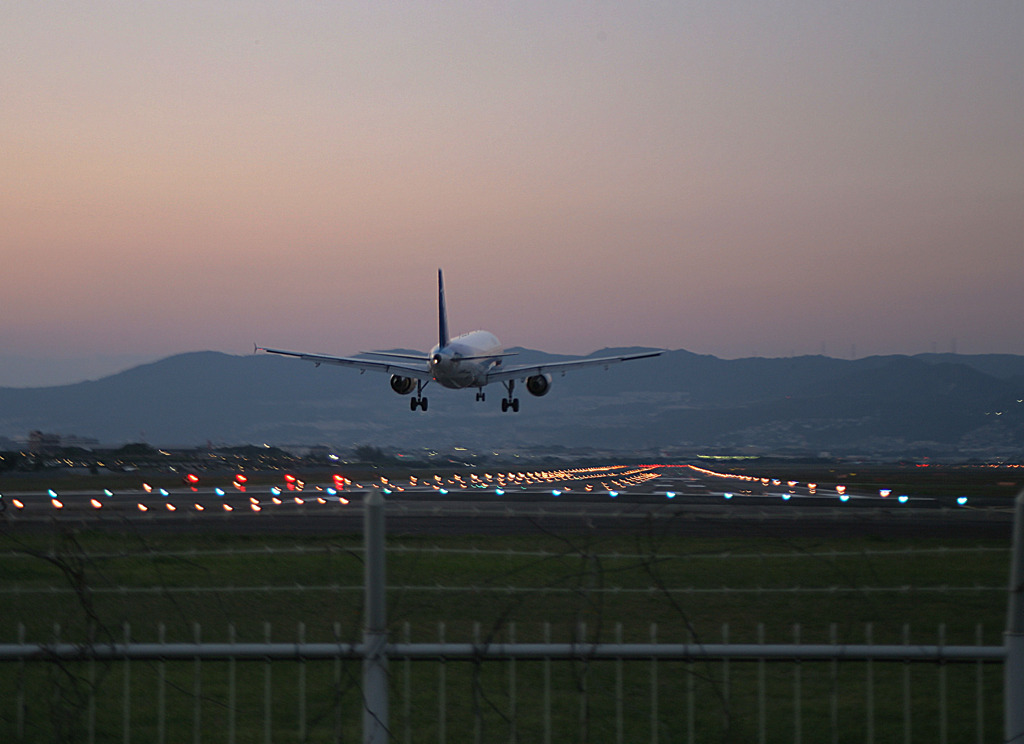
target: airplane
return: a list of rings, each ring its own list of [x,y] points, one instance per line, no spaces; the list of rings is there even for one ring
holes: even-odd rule
[[[625,361],[659,356],[663,352],[659,351],[528,365],[505,366],[504,359],[516,353],[506,353],[496,336],[488,331],[477,330],[450,338],[449,333],[442,269],[438,269],[438,308],[439,342],[426,356],[391,352],[364,352],[381,359],[354,357],[339,357],[258,347],[255,351],[292,357],[312,362],[316,365],[330,364],[390,374],[390,386],[398,395],[412,395],[409,409],[427,411],[428,399],[423,396],[423,389],[432,381],[450,389],[477,388],[476,401],[485,401],[484,387],[491,383],[501,383],[507,392],[501,403],[502,412],[519,412],[520,403],[514,395],[516,380],[521,380],[529,393],[538,397],[547,395],[552,383],[552,373],[587,367],[604,366]]]

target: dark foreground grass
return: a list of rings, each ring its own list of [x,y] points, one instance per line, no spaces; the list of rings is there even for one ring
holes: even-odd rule
[[[1000,645],[1005,615],[1009,546],[1002,542],[858,538],[845,540],[715,539],[547,534],[516,537],[391,537],[388,556],[388,609],[393,641],[618,641],[706,642],[901,643],[935,644]],[[689,662],[413,662],[393,659],[391,722],[398,741],[618,741],[651,740],[654,728],[663,741],[755,741],[763,724],[767,741],[866,741],[873,730],[880,741],[970,741],[1001,741],[1001,666],[968,664]],[[363,562],[360,537],[136,536],[66,532],[25,536],[0,532],[5,577],[0,582],[0,642],[113,640],[224,641],[361,640]],[[362,724],[359,662],[188,662],[0,664],[0,741],[88,741],[123,741],[126,727],[132,741],[218,741],[358,741]]]

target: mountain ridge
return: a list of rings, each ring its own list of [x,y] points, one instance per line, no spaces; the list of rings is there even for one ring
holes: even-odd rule
[[[487,387],[488,399],[480,404],[468,393],[427,386],[431,411],[414,413],[388,387],[386,375],[365,374],[265,355],[236,356],[214,351],[189,352],[146,363],[99,379],[52,387],[0,388],[0,436],[18,440],[33,430],[92,437],[106,443],[149,441],[168,445],[272,443],[351,445],[367,443],[405,447],[433,447],[457,444],[487,447],[554,445],[631,449],[717,448],[749,451],[862,453],[888,456],[921,452],[945,455],[1019,457],[1024,448],[1024,357],[1009,355],[892,355],[843,360],[817,355],[726,360],[682,350],[668,350],[661,357],[555,375],[551,393],[540,400],[521,391],[521,413],[500,413],[501,387]],[[515,363],[614,355],[648,348],[602,349],[581,357],[516,348]]]

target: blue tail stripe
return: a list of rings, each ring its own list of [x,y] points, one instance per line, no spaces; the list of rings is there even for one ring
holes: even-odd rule
[[[443,348],[447,346],[449,342],[449,336],[442,270],[438,268],[438,284],[439,346]]]

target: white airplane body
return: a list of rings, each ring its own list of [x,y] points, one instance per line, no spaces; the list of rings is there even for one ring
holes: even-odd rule
[[[478,330],[449,338],[442,270],[438,269],[439,342],[427,356],[387,352],[366,352],[381,359],[354,357],[338,357],[257,347],[257,351],[294,357],[319,364],[331,364],[390,374],[390,385],[397,394],[408,395],[416,391],[410,401],[410,410],[427,410],[427,399],[421,394],[425,385],[433,381],[448,389],[478,388],[477,401],[485,400],[483,388],[490,383],[501,382],[508,393],[502,402],[502,410],[518,412],[520,400],[513,395],[516,379],[522,380],[532,395],[543,396],[549,391],[552,379],[551,373],[592,366],[606,366],[618,362],[658,356],[660,351],[532,365],[503,366],[504,358],[515,354],[505,352],[497,337],[488,331]]]

